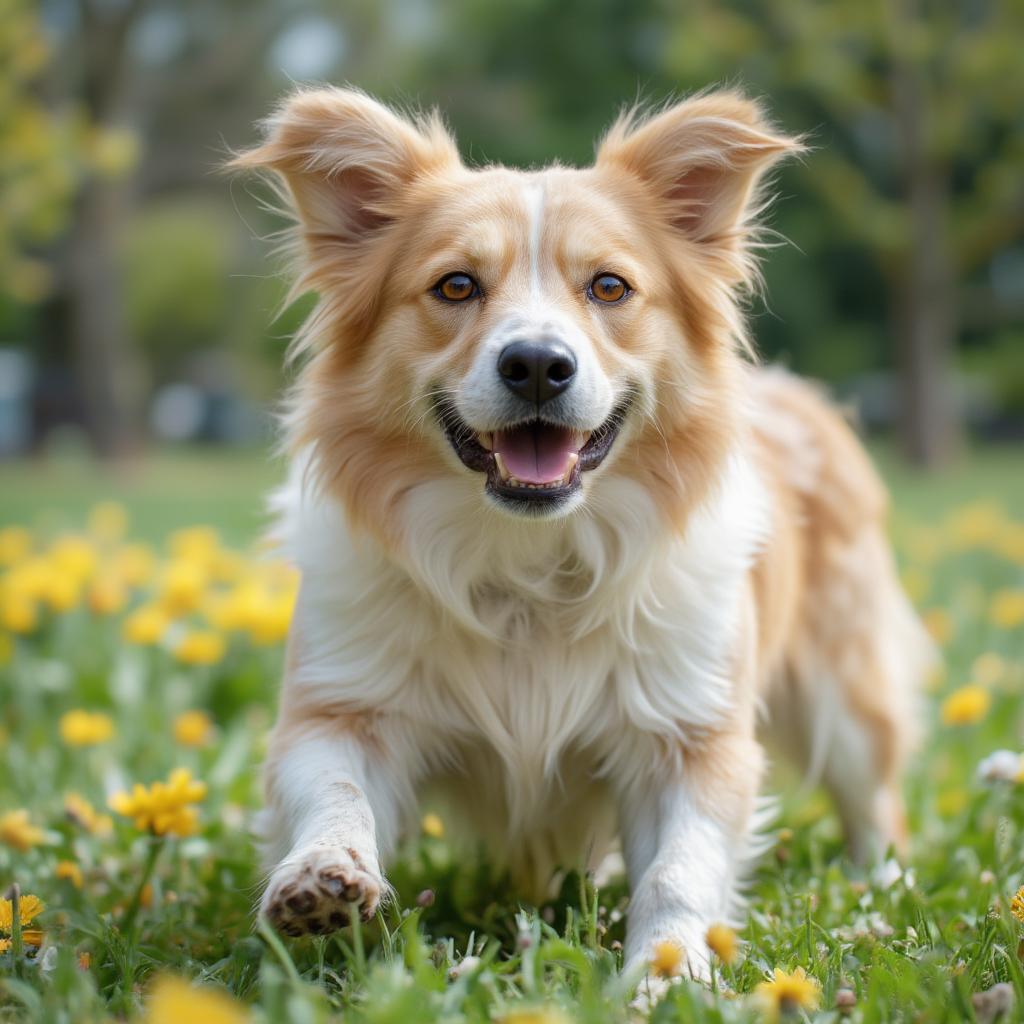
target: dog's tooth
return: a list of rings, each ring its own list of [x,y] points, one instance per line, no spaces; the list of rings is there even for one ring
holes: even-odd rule
[[[508,481],[510,478],[510,473],[505,465],[500,453],[495,451],[493,454],[496,465],[500,476],[503,481]]]
[[[522,486],[521,482],[516,478],[510,476],[507,482],[511,485],[509,486],[518,487]]]
[[[591,436],[591,432],[587,431],[576,431],[573,436],[573,443],[577,450],[582,448],[589,440]]]
[[[569,457],[567,468],[560,482],[563,484],[568,484],[579,460],[579,455],[576,453],[571,453]]]
[[[492,450],[492,434],[489,432],[478,432],[477,437],[478,442],[480,443],[482,447],[489,451]]]

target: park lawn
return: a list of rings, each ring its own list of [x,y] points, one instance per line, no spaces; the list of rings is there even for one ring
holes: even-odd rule
[[[512,1021],[516,1023],[629,1020],[632,979],[617,973],[627,895],[620,879],[597,892],[590,880],[567,876],[559,897],[540,908],[522,907],[480,859],[454,856],[442,820],[430,816],[391,874],[399,899],[367,927],[332,937],[282,941],[255,921],[250,910],[261,878],[246,826],[259,801],[257,768],[271,718],[283,637],[296,581],[287,567],[258,556],[252,547],[263,523],[261,495],[283,472],[258,455],[193,452],[161,455],[126,472],[65,463],[0,466],[0,753],[0,886],[18,885],[26,918],[20,940],[1,903],[0,1019],[71,1023],[123,1019],[215,1024],[233,1021]],[[785,791],[779,821],[753,879],[749,914],[733,964],[717,960],[713,990],[679,980],[653,1014],[656,1021],[750,1021],[772,1018],[780,988],[757,989],[776,972],[808,974],[792,1019],[839,1020],[838,1003],[852,1002],[850,1020],[935,1022],[973,1020],[975,996],[1002,982],[1024,1007],[1024,908],[1011,900],[1024,881],[1024,782],[980,780],[977,765],[996,750],[1024,748],[1024,479],[1020,457],[1011,452],[983,451],[947,477],[920,478],[907,474],[884,449],[880,459],[895,493],[894,531],[908,588],[945,653],[945,672],[930,682],[919,712],[925,738],[906,783],[914,838],[910,862],[865,874],[844,863],[836,820],[820,794]],[[109,794],[169,777],[179,767],[203,785],[192,790],[179,778],[180,802],[157,826],[185,834],[155,837],[140,805],[128,817],[106,807]],[[174,976],[195,982],[199,992],[174,985]]]

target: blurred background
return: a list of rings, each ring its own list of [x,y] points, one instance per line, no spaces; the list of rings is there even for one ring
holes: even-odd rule
[[[310,299],[280,312],[284,285],[265,238],[278,226],[260,207],[258,183],[226,180],[217,167],[229,150],[255,141],[255,122],[296,81],[352,82],[393,103],[442,107],[471,162],[587,162],[597,137],[621,105],[728,82],[763,97],[787,132],[810,132],[811,155],[782,172],[771,225],[780,235],[766,262],[767,297],[751,308],[762,352],[826,383],[855,406],[885,457],[937,471],[999,451],[994,475],[1021,470],[1024,411],[1024,0],[691,0],[521,0],[500,4],[471,0],[346,0],[342,4],[280,0],[0,0],[0,481],[2,518],[23,517],[48,496],[59,504],[72,474],[83,490],[110,491],[100,464],[132,476],[158,513],[181,491],[214,490],[228,507],[262,487],[283,349]]]

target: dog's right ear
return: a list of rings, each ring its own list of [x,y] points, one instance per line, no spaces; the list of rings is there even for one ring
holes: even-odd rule
[[[294,209],[307,244],[354,245],[388,222],[403,188],[420,176],[460,163],[453,140],[436,114],[413,121],[398,115],[357,89],[321,88],[293,93],[265,123],[264,143],[231,159],[227,169],[258,169],[274,171],[285,185],[285,196]]]

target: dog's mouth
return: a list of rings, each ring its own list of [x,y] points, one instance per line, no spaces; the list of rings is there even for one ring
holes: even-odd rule
[[[437,415],[446,436],[462,463],[472,470],[486,474],[486,488],[490,493],[506,502],[528,503],[533,511],[538,506],[559,504],[579,490],[583,473],[599,466],[609,453],[625,419],[629,406],[628,398],[594,431],[584,431],[534,418],[490,432],[475,432],[461,419],[451,402],[440,402],[437,407]]]

